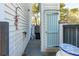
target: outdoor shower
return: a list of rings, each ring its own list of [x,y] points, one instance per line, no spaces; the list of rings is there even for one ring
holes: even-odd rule
[[[15,19],[15,23],[14,23],[16,27],[16,31],[18,28],[18,16],[19,18],[18,13],[18,9],[22,9],[20,7],[16,7],[16,9],[15,14],[16,12]]]

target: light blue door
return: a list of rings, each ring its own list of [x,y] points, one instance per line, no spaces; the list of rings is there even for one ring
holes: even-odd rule
[[[59,30],[58,17],[58,13],[56,12],[57,13],[53,12],[52,13],[48,13],[46,14],[47,22],[47,48],[51,48],[55,46],[58,46],[59,44]]]

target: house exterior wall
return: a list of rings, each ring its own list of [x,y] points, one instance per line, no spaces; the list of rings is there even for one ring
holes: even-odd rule
[[[60,44],[64,43],[63,42],[63,26],[62,28],[63,24],[60,24]]]
[[[44,11],[47,10],[59,10],[60,6],[59,3],[44,3],[40,4],[41,8],[40,6],[41,10],[41,51],[44,52],[45,52],[45,51],[47,47],[47,41],[45,35],[45,25],[46,27],[44,20]],[[59,15],[60,15],[60,14],[59,13]],[[60,19],[60,18],[59,17],[59,19]]]
[[[4,4],[0,4],[0,18],[1,16],[0,23],[2,21],[9,22],[9,55],[12,56],[16,56],[17,55],[18,56],[23,54],[24,50],[27,45],[29,40],[30,40],[31,26],[31,11],[28,12],[28,9],[31,9],[31,4],[26,3],[28,4],[14,3],[6,3]],[[17,13],[18,13],[19,16],[18,19],[19,17],[18,22],[18,30],[16,30],[16,27],[14,23],[15,22],[15,18],[16,14],[15,16],[16,8],[16,7],[20,7],[22,9],[18,9]],[[27,32],[26,37],[24,36],[23,32]]]

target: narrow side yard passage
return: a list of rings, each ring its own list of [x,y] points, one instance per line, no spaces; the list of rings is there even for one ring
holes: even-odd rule
[[[24,55],[27,56],[42,56],[40,45],[41,45],[40,42],[41,44],[40,40],[32,39],[31,39],[28,44],[25,50]]]
[[[41,51],[41,42],[38,38],[38,40],[34,39],[31,39],[28,44],[23,54],[23,56],[55,56],[56,54],[56,52],[43,53]]]

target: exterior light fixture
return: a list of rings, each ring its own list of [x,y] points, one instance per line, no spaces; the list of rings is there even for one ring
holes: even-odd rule
[[[30,9],[27,10],[30,11]]]

